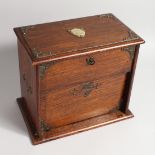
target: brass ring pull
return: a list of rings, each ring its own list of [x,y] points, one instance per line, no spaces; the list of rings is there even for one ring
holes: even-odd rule
[[[86,59],[87,64],[90,65],[94,65],[95,63],[95,61],[93,57],[88,58],[90,59]]]

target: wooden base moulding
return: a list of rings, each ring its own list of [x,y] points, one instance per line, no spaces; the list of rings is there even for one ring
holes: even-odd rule
[[[29,114],[24,103],[24,100],[21,98],[17,98],[17,102],[18,104],[20,109],[29,132],[31,138],[32,144],[37,145],[35,144],[40,144],[44,142],[57,139],[63,137],[67,136],[81,132],[85,131],[102,126],[113,123],[123,120],[128,119],[134,117],[134,116],[130,110],[128,110],[126,114],[122,112],[119,110],[114,111],[110,113],[98,116],[74,123],[67,125],[62,127],[56,128],[48,132],[46,133],[48,134],[41,136],[43,137],[37,135],[36,133],[32,122]]]

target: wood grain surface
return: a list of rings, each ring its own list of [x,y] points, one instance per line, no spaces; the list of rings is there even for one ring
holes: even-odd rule
[[[52,127],[52,128],[68,124],[86,119],[100,115],[108,113],[112,111],[120,108],[121,99],[125,83],[125,74],[115,76],[105,79],[101,79],[93,81],[91,81],[94,86],[93,88],[89,89],[88,89],[84,87],[87,83],[81,83],[74,85],[57,89],[53,91],[49,91],[45,93],[41,93],[40,96],[40,101],[42,106],[46,105],[46,108],[44,112],[44,117],[42,117],[48,125]]]
[[[140,44],[145,41],[136,34],[112,14],[104,14],[106,15],[101,15],[48,23],[16,28],[14,30],[18,39],[18,48],[20,75],[21,91],[21,98],[16,99],[20,108],[29,131],[33,144],[37,144],[54,139],[69,135],[114,122],[132,117],[133,117],[132,113],[128,110],[133,81]],[[86,31],[85,37],[78,37],[71,34],[69,30],[74,28],[80,28]]]
[[[102,51],[94,54],[88,54],[84,56],[80,56],[75,58],[56,61],[50,65],[50,63],[49,62],[49,66],[46,70],[41,80],[40,78],[40,88],[41,92],[46,90],[55,89],[58,87],[61,87],[69,85],[76,83],[87,81],[91,81],[92,80],[101,78],[108,77],[111,75],[114,75],[119,73],[123,73],[130,72],[132,63],[132,61],[130,58],[130,54],[127,52],[120,49],[114,49],[116,50],[112,50],[103,52]],[[95,64],[91,65],[87,64],[86,60],[90,58],[94,58]]]
[[[27,53],[22,44],[18,40],[18,51],[19,61],[20,75],[21,91],[21,95],[24,99],[26,104],[27,111],[29,111],[29,114],[32,120],[31,122],[33,123],[37,131],[40,127],[39,123],[38,110],[38,104],[37,99],[38,101],[37,95],[37,91],[36,91],[38,86],[37,85],[37,77],[36,73],[37,71],[36,66],[32,66],[31,61]]]
[[[62,21],[40,24],[22,27],[16,28],[14,30],[19,40],[22,42],[31,58],[33,63],[42,63],[42,61],[53,59],[59,59],[74,56],[78,54],[84,54],[91,51],[94,52],[101,49],[108,49],[118,47],[126,46],[135,44],[139,44],[145,41],[137,35],[117,18],[112,14],[106,14],[104,15],[98,15],[87,17]],[[81,28],[85,30],[86,34],[84,38],[79,38],[75,36],[68,32],[70,30],[74,28]],[[34,58],[34,52],[38,52],[40,56]]]

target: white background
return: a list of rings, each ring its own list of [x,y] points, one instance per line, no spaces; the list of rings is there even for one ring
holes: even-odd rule
[[[74,155],[87,154],[92,155],[96,154],[119,155],[135,155],[139,154],[144,155],[155,155],[155,75],[155,4],[154,0],[83,0],[37,0],[0,0],[0,155],[11,155],[9,154],[18,155],[69,155]],[[146,43],[141,46],[136,72],[132,94],[130,102],[130,108],[136,117],[131,119],[92,130],[71,136],[35,146],[31,145],[25,124],[15,101],[17,97],[20,97],[20,91],[19,74],[16,41],[16,37],[12,29],[14,27],[35,24],[79,17],[91,15],[109,13],[109,12],[113,13],[126,24],[143,38],[145,39]]]

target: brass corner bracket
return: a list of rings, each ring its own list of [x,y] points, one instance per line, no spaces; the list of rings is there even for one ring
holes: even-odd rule
[[[40,125],[41,131],[46,132],[47,132],[52,128],[48,126],[46,122],[45,124],[45,121],[41,120],[40,123]]]
[[[104,18],[115,20],[118,19],[111,13],[107,14],[103,14],[99,15],[99,17]]]
[[[141,38],[136,34],[136,33],[131,30],[128,31],[128,36],[125,38],[123,38],[123,41],[130,41]]]
[[[20,28],[22,32],[24,37],[26,38],[27,34],[29,29],[32,29],[36,26],[31,25],[29,26],[24,26]]]
[[[56,62],[57,61],[53,61],[45,63],[39,65],[39,71],[40,79],[42,80],[44,77],[46,71],[50,66],[55,64]]]
[[[130,55],[131,60],[133,60],[136,47],[137,46],[130,46],[122,48],[123,51],[127,51]]]

